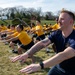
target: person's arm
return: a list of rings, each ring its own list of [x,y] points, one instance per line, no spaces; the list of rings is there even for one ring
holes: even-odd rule
[[[43,61],[43,66],[44,68],[48,68],[55,65],[60,63],[65,60],[69,59],[75,56],[75,50],[73,48],[69,47],[62,52],[60,52],[51,58],[47,60]],[[32,64],[28,66],[27,67],[20,70],[20,72],[25,73],[30,73],[35,72],[41,70],[41,68],[40,64]]]
[[[45,69],[46,68],[50,66],[50,67],[60,63],[65,60],[69,59],[75,56],[75,50],[73,48],[69,47],[67,48],[62,52],[60,52],[51,58],[43,62],[44,64]]]
[[[5,31],[1,31],[0,34],[2,34],[8,32],[7,30],[3,30]]]
[[[22,60],[23,61],[24,60],[25,62],[27,58],[32,56],[33,54],[37,52],[51,43],[51,41],[47,38],[37,43],[33,46],[26,52],[25,53],[18,56],[14,57],[10,59],[13,63],[14,62],[18,60]]]
[[[10,35],[14,33],[15,32],[8,32],[5,34],[10,34]]]
[[[2,41],[4,42],[8,42],[18,40],[18,37],[13,37],[7,40]]]
[[[13,35],[7,35],[7,36],[3,38],[6,40],[7,40],[14,37]]]
[[[38,42],[33,46],[26,52],[30,58],[34,53],[35,53],[39,51],[41,49],[49,45],[51,42],[48,38],[47,38],[43,40]]]

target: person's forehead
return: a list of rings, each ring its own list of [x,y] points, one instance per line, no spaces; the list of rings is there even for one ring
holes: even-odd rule
[[[68,13],[61,13],[59,16],[60,19],[62,17],[65,18],[63,17],[67,18],[68,17],[69,18],[70,17]]]

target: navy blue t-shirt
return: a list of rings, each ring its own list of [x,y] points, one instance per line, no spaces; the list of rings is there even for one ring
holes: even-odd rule
[[[73,47],[71,48],[75,49],[75,30],[73,30],[71,34],[66,38],[62,35],[62,31],[61,30],[57,30],[54,32],[48,37],[52,43],[54,43],[56,47],[56,53],[63,51],[68,47]],[[75,57],[68,59],[64,61],[59,64],[59,67],[65,69],[66,70],[75,69]]]

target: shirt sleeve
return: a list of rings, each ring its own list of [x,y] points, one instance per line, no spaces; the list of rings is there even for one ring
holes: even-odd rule
[[[74,40],[70,46],[71,47],[74,49],[75,49],[75,42]]]
[[[55,32],[53,32],[49,35],[48,39],[53,43],[54,41]]]

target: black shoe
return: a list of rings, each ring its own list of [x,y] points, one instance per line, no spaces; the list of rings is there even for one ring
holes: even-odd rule
[[[16,50],[12,50],[12,53],[14,53],[18,54],[18,51]]]
[[[46,51],[46,53],[50,53],[50,51]]]
[[[50,49],[48,49],[47,48],[46,53],[50,53]]]

